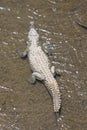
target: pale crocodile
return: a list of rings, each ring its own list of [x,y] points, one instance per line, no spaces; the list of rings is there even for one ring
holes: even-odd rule
[[[21,57],[29,56],[28,57],[29,61],[31,69],[32,69],[32,73],[33,71],[31,78],[32,76],[32,78],[31,82],[34,83],[35,83],[36,79],[40,80],[44,83],[51,95],[53,99],[54,108],[54,112],[58,112],[60,108],[61,101],[60,96],[59,86],[58,86],[57,82],[54,77],[56,70],[55,72],[55,67],[53,66],[51,66],[50,62],[47,56],[39,45],[39,35],[34,27],[33,22],[31,22],[30,31],[29,29],[28,37],[29,41],[27,42],[27,46],[26,50],[22,53],[21,52]]]

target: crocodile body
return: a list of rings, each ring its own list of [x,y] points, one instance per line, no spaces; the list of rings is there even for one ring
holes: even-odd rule
[[[59,111],[61,102],[59,89],[56,79],[54,78],[55,72],[55,68],[56,67],[52,66],[51,65],[48,58],[42,49],[38,44],[39,44],[39,35],[35,29],[32,23],[29,31],[28,36],[29,41],[27,43],[27,47],[25,51],[23,52],[22,56],[23,58],[26,54],[27,55],[29,60],[30,66],[32,70],[33,74],[32,72],[32,82],[33,84],[36,80],[37,79],[43,81],[43,82],[47,88],[51,95],[53,100],[54,110],[54,112],[58,112]]]

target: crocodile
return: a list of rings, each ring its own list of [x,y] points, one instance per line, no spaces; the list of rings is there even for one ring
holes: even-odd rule
[[[61,104],[60,92],[58,84],[55,78],[54,78],[57,73],[58,73],[54,66],[52,66],[47,56],[39,44],[40,43],[39,40],[39,35],[34,26],[34,22],[31,22],[30,24],[30,28],[28,34],[28,39],[27,46],[24,52],[21,52],[20,55],[22,58],[27,56],[29,60],[30,66],[32,71],[31,80],[28,80],[32,83],[35,83],[37,79],[38,80],[42,81],[48,90],[50,94],[52,97],[54,109],[54,112],[59,112]]]

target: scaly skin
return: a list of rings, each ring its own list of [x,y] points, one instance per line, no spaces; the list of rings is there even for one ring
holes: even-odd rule
[[[30,29],[28,35],[28,37],[29,41],[28,41],[26,50],[22,53],[21,57],[23,57],[27,55],[29,60],[30,66],[33,72],[32,75],[32,81],[29,82],[35,83],[36,79],[43,81],[43,82],[47,88],[51,95],[53,99],[54,108],[54,112],[58,112],[59,111],[61,102],[59,88],[57,82],[54,77],[55,73],[55,68],[53,65],[52,68],[48,58],[42,49],[38,44],[39,44],[39,36],[37,32],[34,28],[33,23],[31,23]]]

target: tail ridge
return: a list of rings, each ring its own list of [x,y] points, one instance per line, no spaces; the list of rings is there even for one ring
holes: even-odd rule
[[[59,111],[61,104],[60,92],[59,91],[55,91],[54,93],[53,91],[53,100],[54,108],[54,112],[59,112]]]
[[[52,83],[52,90],[51,88],[52,92],[53,98],[54,112],[59,112],[59,111],[61,104],[61,99],[60,95],[61,97],[59,89],[57,84],[56,83],[56,88]]]

